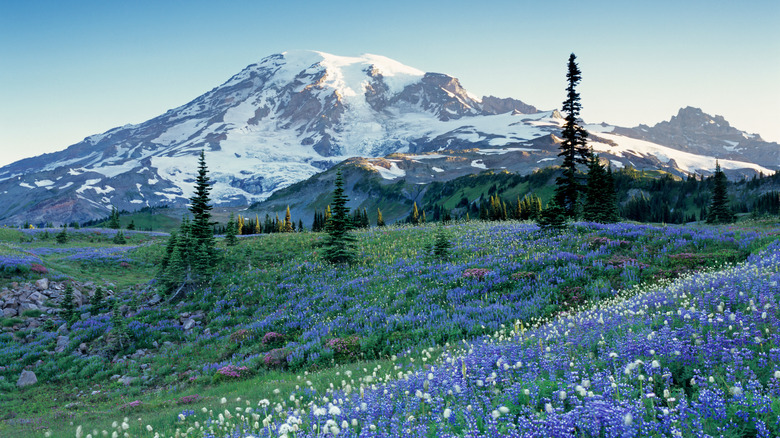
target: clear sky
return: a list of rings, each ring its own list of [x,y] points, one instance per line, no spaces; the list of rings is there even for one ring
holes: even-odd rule
[[[447,73],[460,79],[463,86],[474,94],[518,98],[541,109],[559,108],[564,98],[566,62],[570,52],[576,53],[584,77],[580,86],[585,121],[631,126],[668,120],[682,106],[694,106],[726,118],[735,127],[780,142],[780,0],[644,1],[450,1],[398,0],[379,3],[337,0],[313,2],[289,1],[90,1],[4,0],[0,2],[0,166],[30,156],[60,150],[87,137],[127,123],[140,123],[185,103],[215,87],[251,63],[285,50],[312,49],[347,56],[369,53],[380,54],[425,71]]]

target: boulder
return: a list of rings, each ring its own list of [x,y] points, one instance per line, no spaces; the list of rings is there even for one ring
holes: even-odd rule
[[[20,314],[28,310],[40,310],[38,306],[35,304],[27,302],[25,302],[20,304],[19,308],[17,309],[19,313]]]
[[[128,376],[124,376],[118,379],[118,381],[124,385],[127,386],[131,385],[136,379],[135,377]]]
[[[17,382],[17,387],[22,387],[35,384],[37,383],[37,378],[34,372],[26,370],[23,370]]]
[[[155,294],[150,300],[148,303],[151,306],[155,305],[161,302],[162,300],[161,296],[159,294]]]
[[[82,354],[86,354],[87,350],[87,346],[86,343],[81,343],[79,346],[79,350]]]
[[[41,278],[35,282],[35,286],[37,290],[41,291],[46,290],[49,288],[49,282],[47,278]]]
[[[187,319],[183,324],[183,329],[185,330],[189,330],[193,328],[196,324],[196,321],[193,319]]]
[[[3,309],[3,316],[6,318],[11,318],[17,316],[18,312],[15,308],[7,307]]]
[[[57,338],[55,352],[58,353],[63,352],[67,346],[70,339],[66,336],[58,336]]]

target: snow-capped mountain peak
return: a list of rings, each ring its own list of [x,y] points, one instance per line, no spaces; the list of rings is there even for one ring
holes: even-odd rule
[[[477,148],[492,156],[508,153],[532,154],[555,150],[561,119],[557,111],[543,112],[514,98],[477,97],[466,91],[455,77],[439,73],[426,73],[380,55],[340,56],[314,51],[291,51],[265,57],[194,100],[143,123],[120,127],[92,136],[60,152],[22,160],[0,169],[0,195],[3,199],[0,220],[8,222],[81,221],[105,216],[112,206],[128,210],[163,204],[183,206],[192,192],[198,152],[205,150],[213,186],[212,197],[219,204],[244,205],[267,198],[272,192],[309,177],[349,157],[383,157],[393,153],[423,154],[443,150],[456,151]],[[655,141],[644,136],[667,134],[674,141],[678,129],[672,126],[663,129],[658,127],[628,130],[612,127],[609,135],[629,136],[650,142]],[[554,163],[553,158],[534,159],[529,154],[527,170]],[[675,160],[646,160],[647,165],[674,167]],[[729,130],[719,145],[728,147],[735,138]],[[483,169],[485,160],[475,159],[471,171]],[[643,161],[658,150],[646,146]],[[701,128],[701,136],[711,135],[710,125]],[[720,123],[723,129],[732,130],[727,123]]]

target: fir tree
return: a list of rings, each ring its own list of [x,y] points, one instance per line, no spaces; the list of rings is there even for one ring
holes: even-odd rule
[[[562,109],[565,114],[565,123],[561,133],[563,140],[560,146],[561,151],[558,156],[563,157],[562,170],[563,174],[556,178],[556,187],[555,194],[556,204],[563,209],[566,217],[573,218],[577,216],[577,205],[579,193],[582,189],[577,176],[577,164],[586,164],[589,154],[586,144],[588,132],[577,122],[581,111],[580,96],[575,87],[581,81],[581,73],[575,61],[577,57],[572,53],[569,59],[567,77],[568,82],[567,93],[567,98],[563,103]]]
[[[261,234],[262,232],[262,227],[261,227],[258,215],[256,214],[253,230],[254,234]]]
[[[385,225],[381,210],[378,207],[377,209],[377,227],[384,227]]]
[[[121,313],[119,303],[117,299],[115,299],[112,304],[112,312],[110,320],[111,324],[111,332],[110,330],[112,349],[115,351],[122,351],[129,346],[130,338],[126,320]]]
[[[438,258],[443,259],[449,258],[450,254],[451,244],[445,231],[443,226],[440,225],[437,229],[433,251],[434,255]]]
[[[566,215],[565,211],[557,202],[554,197],[553,198],[539,216],[537,223],[542,231],[559,231],[566,228]]]
[[[724,172],[721,169],[717,161],[716,166],[715,173],[713,177],[713,185],[711,201],[706,217],[707,224],[717,224],[734,223],[735,216],[729,205],[727,190],[727,179]]]
[[[120,230],[118,231],[117,231],[112,240],[113,243],[118,245],[122,245],[127,243],[127,242],[122,231]]]
[[[420,216],[416,202],[414,202],[413,205],[413,209],[411,214],[410,219],[411,224],[416,225],[420,224]]]
[[[586,197],[583,209],[583,219],[587,221],[603,223],[613,223],[618,220],[616,196],[611,171],[608,173],[601,164],[597,155],[593,154],[589,162],[589,168],[586,189]]]
[[[193,216],[191,227],[191,235],[194,254],[193,266],[196,276],[206,279],[210,275],[217,261],[217,256],[212,228],[211,215],[212,208],[209,193],[211,189],[205,158],[205,153],[202,149],[200,154],[194,194],[190,199],[191,203],[189,209]]]
[[[129,231],[135,230],[136,227],[134,223],[134,220],[131,220],[127,227],[127,230],[131,230]]]
[[[287,233],[292,232],[294,231],[293,222],[292,224],[290,208],[288,204],[286,211],[283,227],[282,231]]]
[[[62,230],[57,234],[55,238],[58,244],[66,244],[69,239],[69,237],[67,231],[67,226],[63,226]]]
[[[90,300],[90,302],[92,309],[92,313],[95,314],[99,313],[102,309],[105,303],[104,302],[105,294],[103,288],[98,286]]]
[[[120,227],[119,214],[118,210],[114,207],[112,206],[111,212],[108,224],[108,227],[112,229],[119,229]]]
[[[304,226],[301,218],[300,220],[299,218],[297,231],[299,232],[303,232],[305,231]]]
[[[344,193],[343,185],[344,183],[340,169],[336,177],[334,194],[333,195],[333,207],[331,216],[326,225],[327,235],[324,244],[323,257],[327,262],[340,264],[353,262],[355,256],[354,247],[355,238],[349,233],[350,227],[349,209],[346,205],[348,199]]]
[[[69,328],[76,320],[76,316],[75,307],[73,301],[73,286],[69,281],[66,285],[62,300],[61,307],[63,310],[63,317]]]
[[[225,230],[225,242],[227,246],[236,246],[239,242],[237,238],[237,225],[233,213],[231,213],[228,220]]]

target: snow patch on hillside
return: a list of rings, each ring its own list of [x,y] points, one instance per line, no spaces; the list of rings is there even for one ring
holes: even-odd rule
[[[592,141],[587,142],[596,152],[621,153],[631,153],[641,156],[653,156],[665,163],[671,162],[672,158],[680,169],[687,172],[714,171],[717,159],[722,169],[750,169],[767,174],[773,174],[771,170],[756,164],[732,160],[720,159],[713,157],[699,155],[677,150],[646,141],[631,138],[619,135],[601,133],[600,137],[615,142],[618,146],[614,146],[604,143]]]

